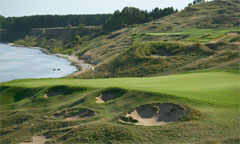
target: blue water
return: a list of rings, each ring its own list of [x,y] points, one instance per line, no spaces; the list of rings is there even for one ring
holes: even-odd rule
[[[9,46],[9,45],[4,44],[0,44],[0,82],[10,81],[15,79],[36,78],[57,78],[66,76],[76,71],[77,71],[76,67],[72,66],[70,61],[67,60],[63,58],[58,57],[54,55],[48,55],[40,51],[40,50],[22,47]],[[57,69],[55,71],[52,69]]]

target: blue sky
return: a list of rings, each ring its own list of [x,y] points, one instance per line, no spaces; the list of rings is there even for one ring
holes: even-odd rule
[[[194,0],[0,0],[0,15],[2,15],[6,17],[11,16],[35,15],[38,14],[40,15],[45,14],[61,14],[59,15],[68,14],[85,14],[108,13],[112,13],[117,9],[121,10],[126,6],[133,6],[142,9],[150,10],[156,7],[162,8],[172,6],[175,8],[180,9],[184,8],[187,4],[193,1]]]

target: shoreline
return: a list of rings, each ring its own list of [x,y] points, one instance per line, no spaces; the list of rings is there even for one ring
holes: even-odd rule
[[[44,48],[39,47],[27,46],[21,45],[17,45],[13,43],[3,43],[9,45],[9,46],[24,47],[34,49],[35,49],[39,50],[48,55],[52,55],[66,59],[71,62],[71,65],[75,66],[77,69],[78,70],[64,77],[75,76],[76,76],[90,69],[92,69],[93,66],[91,64],[87,63],[82,60],[79,60],[77,56],[73,55],[62,54],[58,53],[56,54],[52,53],[48,50]]]

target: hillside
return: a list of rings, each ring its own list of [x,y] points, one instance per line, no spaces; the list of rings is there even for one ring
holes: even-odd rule
[[[103,61],[95,70],[95,77],[142,76],[162,75],[183,72],[191,70],[208,69],[239,69],[239,18],[238,20],[239,14],[238,1],[228,1],[220,0],[191,6],[178,13],[173,14],[164,18],[140,25],[137,25],[114,32],[108,36],[104,37],[104,42],[101,42],[102,46],[93,48],[85,53],[98,61]],[[79,77],[89,77],[93,76],[87,73]],[[201,53],[202,49],[208,51]]]
[[[182,29],[190,29],[194,28],[205,29],[209,29],[239,27],[239,1],[237,0],[217,0],[213,1],[197,5],[193,5],[184,9],[184,10],[180,12],[164,18],[158,20],[152,21],[149,25],[144,27],[141,31],[145,32],[149,32],[170,31],[168,30],[174,31]]]
[[[101,27],[63,28],[39,29],[34,29],[24,38],[15,42],[16,44],[30,46],[37,46],[46,48],[53,53],[61,53],[78,56],[79,58],[91,63],[96,64],[95,67],[94,77],[145,76],[162,75],[185,72],[190,70],[207,69],[224,69],[235,70],[239,68],[239,45],[237,41],[239,40],[239,16],[238,1],[234,0],[219,0],[187,7],[182,11],[148,23],[131,25],[125,28],[109,33],[102,30]],[[74,77],[89,78],[93,76],[90,72],[86,72],[78,76],[74,75]],[[195,53],[195,49],[206,51],[200,54],[199,52]],[[168,53],[166,57],[164,51]],[[167,44],[170,48],[165,47]],[[185,52],[178,52],[182,50]],[[142,52],[139,54],[139,50]]]

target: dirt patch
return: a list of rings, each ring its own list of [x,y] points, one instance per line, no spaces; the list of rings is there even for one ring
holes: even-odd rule
[[[171,123],[176,122],[184,116],[184,109],[178,105],[169,103],[164,103],[162,104],[150,104],[144,105],[137,107],[132,111],[128,113],[123,117],[122,117],[120,121],[124,123],[132,123],[136,125],[151,126],[156,126],[163,125]]]
[[[89,109],[79,108],[75,108],[77,109],[66,110],[59,113],[54,114],[54,117],[61,118],[67,120],[67,121],[78,120],[85,118],[87,118],[91,117],[95,115],[94,111],[93,111]]]
[[[24,142],[19,144],[45,144],[45,143],[47,140],[45,136],[33,136],[32,138],[32,142]]]

